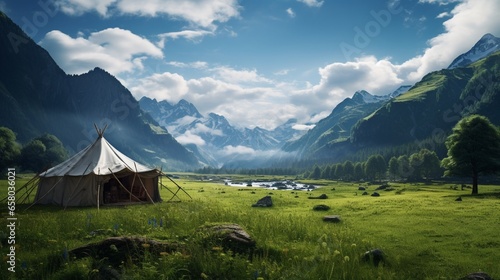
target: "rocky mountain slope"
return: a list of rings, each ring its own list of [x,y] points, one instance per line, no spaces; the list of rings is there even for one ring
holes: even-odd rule
[[[141,110],[138,103],[127,89],[114,77],[102,69],[97,68],[81,75],[66,75],[47,52],[33,41],[15,24],[4,14],[0,12],[0,75],[0,99],[3,104],[0,113],[0,126],[10,127],[16,134],[19,141],[23,143],[46,132],[57,136],[71,153],[78,151],[94,141],[96,136],[94,124],[101,127],[108,125],[105,135],[110,142],[126,154],[139,161],[155,166],[163,166],[165,170],[193,168],[201,165],[195,156],[176,141],[165,129],[161,128],[155,120]]]

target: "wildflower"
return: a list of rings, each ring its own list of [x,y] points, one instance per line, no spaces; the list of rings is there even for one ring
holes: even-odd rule
[[[351,247],[354,248],[357,246],[354,242],[352,245],[351,243]]]
[[[142,246],[144,248],[149,248],[150,246],[151,245],[147,243],[143,243]]]
[[[206,274],[202,272],[200,276],[201,276],[202,279],[208,279],[209,278],[207,274],[206,276]]]
[[[341,253],[339,252],[341,251],[335,250],[333,254],[334,254],[334,256],[340,255]]]
[[[322,247],[325,248],[327,247],[327,243],[326,242],[322,242]]]
[[[345,257],[344,255],[344,260],[345,262],[349,262],[350,261],[350,257],[346,255]]]

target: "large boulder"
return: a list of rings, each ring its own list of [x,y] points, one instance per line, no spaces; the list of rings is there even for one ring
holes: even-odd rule
[[[318,204],[320,205],[315,205],[313,208],[314,211],[326,211],[330,210],[330,207],[326,205],[322,204]]]
[[[218,247],[226,250],[230,250],[235,253],[252,253],[256,246],[256,242],[252,238],[239,224],[207,224],[200,227],[197,232],[201,242],[206,246],[210,248]]]
[[[329,197],[325,194],[322,194],[316,197],[307,197],[310,199],[326,199]]]
[[[165,252],[170,253],[179,250],[183,245],[179,243],[163,241],[134,236],[122,236],[118,237],[110,237],[98,242],[85,245],[75,248],[69,251],[69,255],[77,259],[91,257],[98,259],[106,258],[111,265],[117,267],[124,261],[128,259],[139,261],[141,261],[146,251],[152,255],[160,255],[161,252]]]
[[[269,195],[262,198],[256,203],[251,206],[253,207],[269,207],[273,206],[273,204],[271,196],[270,197]]]
[[[328,215],[323,217],[323,221],[328,222],[334,223],[338,223],[341,222],[341,219],[339,215]]]

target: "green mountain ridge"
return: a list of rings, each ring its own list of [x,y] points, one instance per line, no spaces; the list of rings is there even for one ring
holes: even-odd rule
[[[163,129],[147,114],[141,111],[139,105],[130,92],[114,77],[102,69],[96,68],[82,75],[68,75],[60,68],[46,51],[34,42],[14,23],[4,14],[0,12],[0,83],[0,98],[3,108],[0,112],[0,126],[8,127],[16,133],[18,141],[24,143],[37,136],[47,133],[53,134],[60,139],[71,153],[77,152],[94,141],[97,134],[94,128],[94,124],[102,127],[108,125],[105,136],[118,149],[135,159],[153,166],[162,166],[170,170],[194,168],[200,166],[198,159],[189,151],[177,142],[167,131]]]
[[[427,74],[407,92],[385,103],[363,117],[353,126],[349,138],[341,141],[337,139],[330,141],[303,155],[303,159],[310,159],[334,161],[341,161],[365,150],[377,151],[390,149],[411,150],[411,147],[442,148],[444,139],[451,132],[451,128],[463,117],[472,114],[478,114],[486,116],[496,125],[500,125],[500,66],[500,52],[496,52],[466,67],[440,70]]]

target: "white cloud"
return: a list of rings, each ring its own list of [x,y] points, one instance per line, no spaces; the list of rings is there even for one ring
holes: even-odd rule
[[[289,16],[292,18],[294,18],[296,15],[292,8],[288,8],[287,10],[286,8],[286,12],[288,15]]]
[[[143,60],[149,57],[159,58],[163,58],[162,50],[157,47],[148,40],[132,33],[131,31],[118,28],[110,28],[97,32],[92,33],[86,38],[82,37],[73,38],[57,30],[47,33],[40,43],[41,46],[48,50],[60,67],[70,74],[80,74],[86,72],[95,67],[100,67],[115,75],[126,72],[130,72],[143,69]]]
[[[201,137],[189,131],[187,131],[187,132],[179,136],[175,137],[175,138],[179,143],[184,145],[189,144],[194,144],[198,146],[204,146],[206,143]]]
[[[410,63],[416,64],[419,66],[407,75],[406,79],[414,81],[419,79],[428,72],[441,69],[447,67],[455,57],[466,51],[472,47],[474,43],[487,33],[500,34],[500,18],[496,15],[500,8],[500,1],[480,0],[466,0],[461,3],[457,4],[451,12],[452,17],[444,22],[445,32],[429,40],[429,46],[422,55],[403,63],[402,67]]]
[[[227,82],[236,83],[272,83],[272,81],[258,74],[256,69],[248,70],[237,70],[230,67],[223,66],[221,67],[217,67],[212,70],[216,75],[220,79]]]
[[[293,125],[292,127],[294,130],[305,131],[309,130],[315,127],[315,125],[298,124]]]
[[[225,134],[219,129],[213,129],[208,127],[201,123],[197,123],[194,128],[194,129],[191,130],[192,133],[198,134],[200,133],[211,134],[215,136],[222,136]]]
[[[130,87],[131,92],[134,94],[137,99],[141,98],[142,96],[146,96],[160,100],[166,100],[170,102],[175,103],[184,98],[189,90],[186,80],[180,75],[176,73],[165,72],[163,73],[156,73],[148,77],[141,79],[134,85]]]
[[[305,4],[310,7],[321,7],[323,5],[324,1],[312,0],[298,0],[296,1],[301,2]]]
[[[195,42],[199,42],[203,36],[209,35],[213,35],[214,33],[215,32],[204,30],[184,30],[182,31],[172,32],[160,34],[158,36],[161,40],[157,43],[159,47],[163,48],[166,40],[168,39],[172,39],[174,40],[180,38],[184,38],[191,41]]]
[[[144,0],[140,1],[134,0],[54,0],[56,5],[65,13],[73,15],[79,15],[85,13],[94,11],[105,17],[111,16],[115,13],[122,14],[128,14],[153,17],[165,14],[173,18],[189,22],[191,25],[214,30],[215,26],[215,22],[226,22],[232,18],[239,18],[239,11],[240,7],[236,0]]]
[[[173,66],[181,68],[189,68],[200,69],[204,69],[208,67],[208,63],[203,61],[197,61],[188,63],[175,61],[169,61],[171,62],[167,62],[167,64]]]
[[[447,5],[451,3],[454,3],[464,1],[462,0],[419,0],[419,3],[428,3],[432,4]]]
[[[249,147],[239,145],[237,146],[228,145],[223,148],[221,152],[224,156],[241,155],[245,155],[249,156],[254,155],[256,151],[253,149]]]
[[[435,17],[437,18],[441,18],[450,17],[450,13],[446,12],[444,12],[440,13],[440,14]]]

